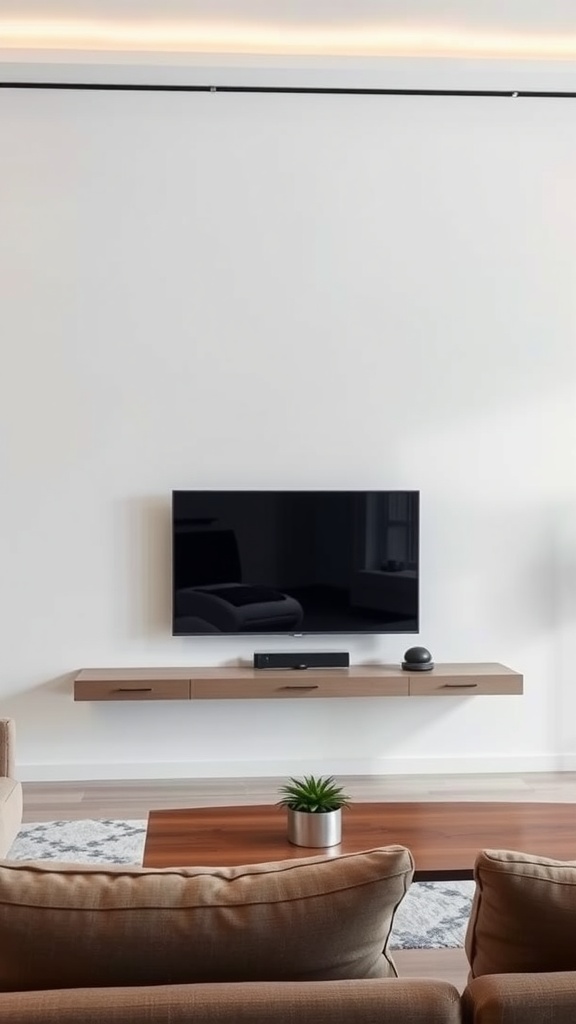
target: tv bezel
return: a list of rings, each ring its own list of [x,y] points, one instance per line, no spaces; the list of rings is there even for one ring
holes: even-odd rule
[[[402,636],[417,635],[420,631],[420,503],[421,490],[414,488],[272,488],[231,488],[199,487],[197,488],[173,488],[171,494],[171,622],[172,636],[176,638],[209,638],[216,640],[223,638],[289,637],[322,637]],[[248,493],[252,494],[267,493],[331,493],[357,495],[374,494],[411,494],[417,496],[417,576],[415,629],[395,629],[386,630],[380,629],[350,630],[306,630],[302,631],[282,630],[218,632],[176,632],[174,611],[175,605],[175,550],[174,539],[175,535],[174,498],[176,494],[191,493]]]

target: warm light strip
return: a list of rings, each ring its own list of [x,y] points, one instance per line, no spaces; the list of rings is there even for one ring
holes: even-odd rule
[[[411,56],[426,57],[576,60],[576,34],[509,33],[433,28],[411,29],[377,26],[327,28],[320,26],[302,27],[256,24],[243,26],[173,21],[138,21],[0,19],[0,50],[54,50],[213,53],[343,56]]]

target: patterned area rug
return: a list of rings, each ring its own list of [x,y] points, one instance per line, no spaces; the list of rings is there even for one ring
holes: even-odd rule
[[[101,820],[94,819],[72,821],[66,820],[22,825],[17,837],[7,855],[8,860],[38,860],[45,859],[63,862],[90,863],[141,864],[147,824],[145,820]]]
[[[50,822],[23,825],[7,856],[7,860],[54,860],[62,862],[91,863],[142,864],[146,824],[145,820],[80,820]],[[463,946],[465,932],[470,910],[474,886],[472,881],[414,883],[397,911],[390,943],[390,949],[431,948],[454,948]]]

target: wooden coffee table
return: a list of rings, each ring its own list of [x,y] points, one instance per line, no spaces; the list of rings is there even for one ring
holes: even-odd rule
[[[394,844],[409,847],[416,861],[415,880],[471,879],[474,861],[480,849],[509,849],[565,860],[576,859],[576,808],[571,803],[438,802],[379,803],[355,803],[343,811],[343,839],[341,844],[327,850],[292,846],[286,838],[286,815],[284,809],[268,805],[217,807],[150,811],[143,861],[145,867],[201,866],[227,866],[315,856],[331,852],[334,856]]]

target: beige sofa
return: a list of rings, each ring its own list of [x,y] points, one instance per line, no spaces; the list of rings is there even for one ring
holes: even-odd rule
[[[14,751],[15,729],[13,719],[0,719],[0,857],[4,857],[10,848],[19,830],[22,820],[22,809],[23,803],[21,783],[14,778]]]

